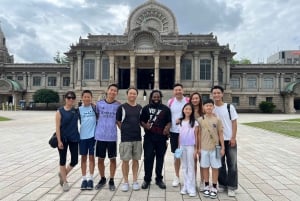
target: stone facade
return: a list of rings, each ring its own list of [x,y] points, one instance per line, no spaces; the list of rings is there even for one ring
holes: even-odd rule
[[[68,65],[52,64],[13,64],[13,57],[9,55],[5,45],[5,38],[0,28],[3,43],[0,47],[3,57],[0,63],[0,102],[17,102],[22,98],[28,102],[32,101],[32,95],[38,88],[50,88],[59,92],[61,96],[68,90],[74,90],[79,97],[82,90],[89,89],[93,91],[95,100],[102,98],[108,85],[116,82],[120,88],[119,97],[120,101],[125,101],[125,91],[130,85],[146,91],[149,96],[151,89],[159,89],[163,91],[165,101],[172,96],[172,87],[174,83],[183,83],[187,95],[198,90],[205,98],[209,98],[211,86],[220,85],[226,88],[225,101],[233,103],[239,111],[258,111],[260,101],[272,101],[276,106],[277,111],[289,113],[300,108],[300,98],[297,92],[300,75],[300,64],[291,65],[277,64],[230,65],[231,58],[236,54],[230,50],[228,45],[220,45],[216,36],[211,33],[207,34],[197,34],[179,35],[176,18],[170,9],[154,0],[149,0],[133,10],[128,18],[126,30],[122,35],[89,35],[85,39],[80,37],[78,43],[71,45],[70,49],[66,54],[70,62]],[[13,86],[12,82],[18,82],[22,87],[18,90],[8,90],[8,85]],[[138,100],[141,104],[145,103],[141,94]],[[1,83],[6,83],[1,87]]]

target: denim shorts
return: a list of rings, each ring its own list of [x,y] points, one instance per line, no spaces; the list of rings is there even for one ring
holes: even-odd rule
[[[208,168],[211,167],[216,169],[221,167],[221,158],[216,158],[216,151],[215,149],[211,150],[205,150],[201,149],[201,154],[200,167],[204,168]]]

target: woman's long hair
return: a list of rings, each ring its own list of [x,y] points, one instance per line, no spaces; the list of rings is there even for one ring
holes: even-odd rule
[[[198,96],[199,98],[198,111],[194,111],[196,112],[200,115],[198,116],[202,116],[204,115],[203,108],[203,103],[202,98],[200,93],[196,92],[192,93],[190,96],[190,100],[189,98],[191,104],[192,102],[191,103],[193,96]]]

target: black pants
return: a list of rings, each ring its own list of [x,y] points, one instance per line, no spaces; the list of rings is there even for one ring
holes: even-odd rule
[[[150,136],[145,136],[144,138],[144,142],[143,146],[144,150],[144,170],[145,172],[144,181],[149,182],[151,182],[153,166],[154,162],[154,158],[156,158],[156,165],[155,169],[156,175],[156,181],[162,181],[163,177],[162,174],[162,170],[164,162],[164,158],[166,151],[167,147],[166,140],[155,140]]]
[[[60,158],[59,164],[60,162],[60,166],[65,166],[67,158],[67,153],[68,147],[69,147],[71,158],[70,166],[73,167],[77,165],[78,161],[78,142],[63,142],[64,148],[65,149],[58,149]]]
[[[219,177],[218,179],[220,188],[221,187],[226,188],[226,187],[231,190],[236,190],[238,187],[238,178],[237,159],[237,144],[235,147],[231,147],[229,143],[229,141],[224,141],[225,147],[225,155],[221,158],[222,166],[223,167],[219,168]]]

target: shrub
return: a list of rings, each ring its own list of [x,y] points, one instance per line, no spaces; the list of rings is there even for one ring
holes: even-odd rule
[[[259,105],[260,110],[264,113],[273,113],[274,109],[276,108],[276,105],[274,103],[265,101],[262,101]]]
[[[46,108],[48,108],[48,104],[51,103],[55,103],[59,102],[59,96],[57,92],[50,89],[39,89],[34,93],[33,98],[34,102],[39,103],[46,103]]]

